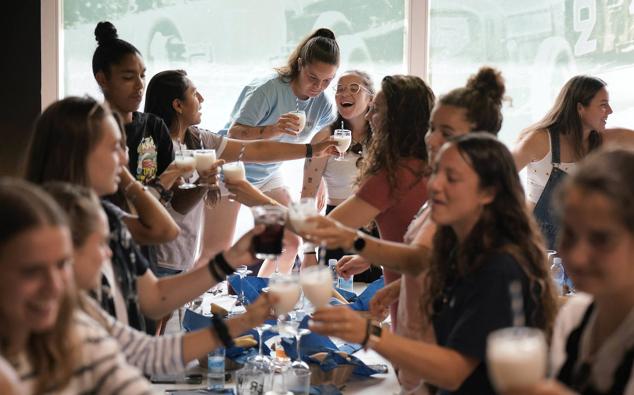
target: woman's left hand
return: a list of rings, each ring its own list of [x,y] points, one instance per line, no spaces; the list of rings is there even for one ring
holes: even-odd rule
[[[309,326],[312,331],[319,334],[329,336],[334,336],[342,340],[359,344],[365,339],[367,323],[365,319],[357,312],[346,306],[333,306],[321,308],[314,312],[311,322]]]
[[[243,316],[247,321],[247,325],[249,328],[253,328],[262,324],[265,320],[273,318],[272,311],[274,303],[278,303],[278,296],[271,293],[262,293],[254,302],[246,306],[246,312]]]

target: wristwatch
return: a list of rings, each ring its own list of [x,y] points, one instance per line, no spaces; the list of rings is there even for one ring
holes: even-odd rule
[[[382,333],[382,328],[379,322],[373,320],[370,324],[368,331],[369,336],[366,344],[365,349],[373,348],[380,340]]]
[[[366,245],[366,241],[364,237],[366,235],[358,229],[356,236],[357,234],[357,236],[353,242],[352,251],[356,254],[360,254],[365,247]]]

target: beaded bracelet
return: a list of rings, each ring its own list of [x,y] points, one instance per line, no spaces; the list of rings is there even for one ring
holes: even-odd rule
[[[230,335],[227,327],[222,318],[214,313],[211,318],[214,330],[217,336],[225,348],[229,348],[233,346],[234,342]]]

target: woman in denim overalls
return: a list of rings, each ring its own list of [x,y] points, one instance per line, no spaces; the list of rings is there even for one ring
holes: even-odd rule
[[[612,112],[609,102],[609,97],[605,82],[595,77],[580,75],[570,79],[561,90],[552,108],[543,119],[522,132],[513,152],[518,172],[527,166],[527,198],[542,231],[548,248],[553,250],[559,225],[551,201],[556,187],[571,169],[591,151],[608,142],[616,142],[620,144],[633,144],[634,134],[631,130],[621,129],[606,129],[607,118]]]

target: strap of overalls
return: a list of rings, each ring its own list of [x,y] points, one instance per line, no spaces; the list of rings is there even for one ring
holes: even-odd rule
[[[554,167],[558,167],[561,162],[560,157],[560,140],[558,131],[553,131],[549,130],[550,141],[551,145],[551,163]]]

